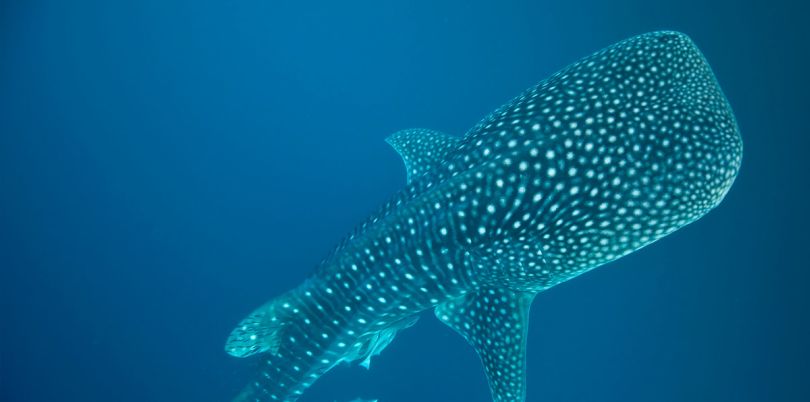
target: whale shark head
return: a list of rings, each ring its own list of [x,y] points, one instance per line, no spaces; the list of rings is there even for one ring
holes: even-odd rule
[[[638,249],[701,217],[722,200],[738,173],[742,155],[742,141],[732,111],[703,55],[686,35],[667,31],[641,35],[618,43],[565,68],[502,107],[476,126],[461,143],[458,155],[477,155],[472,159],[497,167],[492,174],[507,185],[501,192],[510,207],[489,209],[492,214],[481,213],[484,219],[492,220],[502,235],[486,253],[502,250],[505,242],[530,244],[524,255],[516,257],[524,267],[512,283],[522,288],[548,287]],[[521,208],[511,208],[513,202],[521,203]],[[536,279],[527,284],[527,276]]]

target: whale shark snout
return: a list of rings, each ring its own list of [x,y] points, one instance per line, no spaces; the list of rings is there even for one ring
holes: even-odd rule
[[[671,175],[670,181],[677,182],[692,188],[687,194],[691,202],[704,205],[708,210],[718,205],[730,189],[738,173],[742,158],[742,140],[737,123],[730,106],[712,70],[703,54],[688,36],[679,32],[666,31],[649,34],[657,37],[658,41],[665,44],[663,58],[674,62],[669,63],[673,86],[662,91],[658,97],[672,104],[672,129],[668,137],[669,143],[682,144],[670,152],[662,152],[660,157],[666,164]]]

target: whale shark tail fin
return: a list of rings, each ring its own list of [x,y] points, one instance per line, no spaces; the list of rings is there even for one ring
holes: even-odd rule
[[[313,383],[321,376],[339,364],[358,364],[368,369],[372,358],[380,354],[392,341],[398,332],[411,326],[417,321],[418,316],[411,316],[360,332],[347,328],[345,322],[333,313],[335,309],[321,298],[322,294],[313,286],[304,286],[277,297],[255,310],[239,323],[229,336],[225,346],[226,352],[232,356],[244,358],[256,355],[260,357],[257,361],[259,375],[233,401],[294,401]]]
[[[295,401],[308,386],[337,363],[332,357],[333,352],[327,339],[314,336],[327,333],[326,315],[317,313],[313,305],[307,303],[304,298],[312,294],[309,287],[305,286],[293,290],[275,298],[253,311],[234,328],[225,344],[225,351],[232,356],[241,358],[258,357],[255,361],[260,374],[242,390],[232,401],[238,402],[247,401]]]
[[[255,310],[240,322],[228,337],[225,346],[225,351],[232,356],[242,358],[265,352],[276,353],[280,345],[281,331],[286,324],[285,312],[290,306],[289,296],[285,294],[269,302]]]

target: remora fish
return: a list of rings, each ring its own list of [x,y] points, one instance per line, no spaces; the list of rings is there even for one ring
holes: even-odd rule
[[[742,155],[742,143],[732,111],[704,57],[688,37],[676,32],[653,32],[622,41],[563,69],[491,114],[461,138],[421,129],[400,131],[386,139],[404,158],[408,180],[406,187],[348,236],[303,284],[259,308],[240,323],[227,340],[225,351],[239,358],[261,353],[258,376],[241,393],[236,400],[295,401],[315,380],[340,362],[366,364],[390,343],[398,331],[413,324],[419,313],[432,308],[439,319],[462,335],[480,354],[494,401],[523,401],[525,397],[525,364],[528,311],[535,294],[645,246],[703,216],[723,199],[737,175]]]

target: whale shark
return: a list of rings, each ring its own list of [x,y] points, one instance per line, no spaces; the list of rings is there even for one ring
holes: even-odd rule
[[[400,130],[385,139],[404,160],[408,184],[344,238],[302,284],[259,307],[238,324],[226,341],[225,352],[238,358],[256,356],[257,374],[235,401],[296,401],[317,378],[339,364],[360,364],[366,366],[393,341],[398,332],[413,325],[422,312],[429,311],[469,342],[481,359],[494,402],[526,400],[526,358],[529,309],[536,294],[650,244],[705,215],[722,201],[736,178],[742,158],[742,139],[730,106],[704,56],[689,37],[679,32],[663,31],[639,35],[613,45],[569,65],[491,113],[460,138],[429,129]]]

